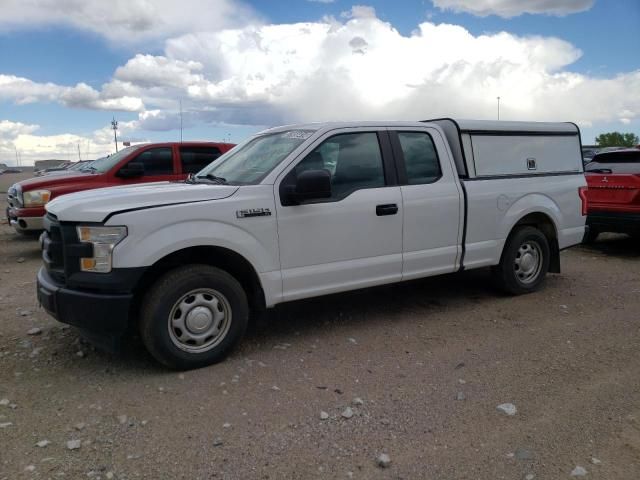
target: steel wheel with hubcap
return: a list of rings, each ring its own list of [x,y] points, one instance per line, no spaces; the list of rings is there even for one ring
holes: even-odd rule
[[[514,263],[514,270],[521,283],[526,284],[534,283],[540,273],[542,265],[542,257],[540,245],[535,241],[531,240],[522,244],[518,250]]]
[[[223,359],[243,335],[248,322],[249,308],[246,294],[238,281],[228,273],[218,268],[206,265],[188,265],[167,272],[151,287],[145,296],[141,305],[140,328],[142,339],[149,352],[158,360],[169,367],[181,369],[197,368],[215,363]]]
[[[170,338],[177,347],[188,352],[202,352],[214,347],[226,334],[231,323],[231,308],[226,298],[218,291],[211,289],[198,289],[187,293],[175,304],[168,318],[168,325]]]
[[[524,226],[515,228],[507,239],[499,264],[492,268],[493,277],[499,288],[510,294],[520,294],[533,292],[542,285],[549,267],[550,259],[550,247],[546,236],[537,228],[530,226]]]

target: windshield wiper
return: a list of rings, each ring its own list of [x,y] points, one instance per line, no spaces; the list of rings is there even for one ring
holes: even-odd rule
[[[214,183],[219,184],[227,184],[227,180],[225,178],[216,176],[210,173],[209,173],[205,175],[200,175],[196,177],[199,178],[204,178]]]

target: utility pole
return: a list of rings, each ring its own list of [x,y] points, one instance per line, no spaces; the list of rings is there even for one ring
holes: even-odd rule
[[[78,160],[81,161],[81,160],[80,143],[77,144],[78,154]]]
[[[115,119],[115,117],[113,117],[113,119],[111,123],[113,131],[114,131],[114,139],[116,151],[116,153],[118,152],[117,139],[117,135],[118,123]]]
[[[14,145],[15,152],[16,158],[16,166],[20,166],[20,163],[18,151],[16,146]]]
[[[498,115],[497,114],[498,120],[500,120],[500,98],[502,97],[498,96],[497,99]]]

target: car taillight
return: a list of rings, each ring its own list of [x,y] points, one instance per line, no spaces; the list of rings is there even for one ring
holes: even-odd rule
[[[588,188],[587,186],[583,186],[578,189],[579,196],[581,200],[581,212],[583,216],[586,216],[588,211],[588,203],[587,192]]]

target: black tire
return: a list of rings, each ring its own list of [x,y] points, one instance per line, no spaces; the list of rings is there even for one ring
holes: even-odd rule
[[[550,261],[550,250],[547,238],[541,231],[534,227],[526,226],[515,229],[510,235],[504,247],[499,265],[493,267],[492,272],[496,285],[503,291],[509,294],[516,295],[530,293],[539,289],[544,282]],[[534,257],[533,251],[537,251],[538,259],[532,262],[536,263],[530,275],[524,275],[529,269],[520,268],[520,262],[526,254],[529,260]]]
[[[238,281],[225,271],[206,265],[187,265],[170,271],[164,275],[149,289],[142,302],[140,316],[140,332],[143,343],[152,356],[167,367],[184,370],[198,368],[217,363],[224,359],[243,336],[247,326],[249,315],[249,308],[246,293]],[[187,327],[191,318],[195,323],[204,322],[216,331],[198,334]],[[192,338],[198,337],[200,342],[207,334],[209,344],[198,346]],[[211,302],[210,297],[214,297],[215,304],[208,303],[203,308],[196,301]],[[182,321],[184,328],[175,326],[174,320]],[[222,314],[223,320],[213,320],[214,316]],[[187,305],[192,296],[193,308]],[[193,312],[196,316],[190,317]]]
[[[584,244],[590,244],[595,242],[600,233],[597,229],[593,228],[589,228],[585,233],[582,242]]]

